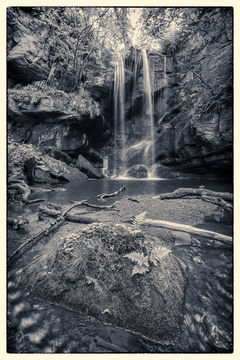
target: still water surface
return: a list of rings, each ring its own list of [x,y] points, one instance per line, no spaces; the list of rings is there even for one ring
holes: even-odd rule
[[[79,182],[72,182],[64,185],[59,185],[58,188],[63,188],[67,190],[48,193],[47,197],[49,201],[60,200],[68,200],[79,201],[86,198],[94,202],[97,201],[96,198],[98,194],[105,193],[111,193],[119,189],[121,184],[125,186],[126,190],[118,195],[117,199],[119,200],[124,196],[129,196],[149,194],[150,195],[159,194],[167,192],[171,192],[181,187],[192,187],[196,188],[203,184],[208,189],[216,191],[227,191],[232,192],[232,184],[225,181],[201,180],[175,179],[147,180],[137,179],[128,180],[124,179],[102,179],[98,180]],[[46,197],[46,193],[35,193],[32,198]],[[116,199],[112,198],[111,201],[115,201]]]

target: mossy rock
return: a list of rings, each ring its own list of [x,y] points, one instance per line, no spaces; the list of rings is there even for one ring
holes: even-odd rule
[[[52,239],[47,246],[43,248],[41,256],[32,262],[25,273],[25,278],[28,289],[34,296],[46,301],[79,311],[96,318],[101,322],[139,334],[148,339],[165,345],[174,344],[180,336],[183,319],[184,290],[186,276],[185,272],[186,268],[183,262],[171,253],[170,249],[162,246],[161,238],[158,242],[149,238],[140,231],[133,227],[120,224],[111,225],[94,223],[85,227],[76,234],[71,234],[57,241]]]

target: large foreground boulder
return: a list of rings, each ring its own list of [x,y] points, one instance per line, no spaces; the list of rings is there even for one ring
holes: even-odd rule
[[[42,254],[32,262],[25,272],[26,286],[32,295],[46,301],[85,313],[105,323],[139,334],[148,339],[166,345],[175,343],[180,336],[183,318],[183,308],[185,281],[185,266],[181,260],[171,253],[169,249],[163,246],[163,242],[150,239],[134,227],[121,224],[112,225],[95,223],[87,226],[75,234],[69,234],[63,238],[52,238],[47,246],[43,247]]]

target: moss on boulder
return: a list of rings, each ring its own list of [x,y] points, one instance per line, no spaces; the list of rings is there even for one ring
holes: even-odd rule
[[[158,242],[146,236],[134,227],[121,224],[98,224],[94,223],[85,227],[76,233],[68,235],[56,240],[51,239],[48,245],[43,248],[41,256],[33,261],[25,274],[25,278],[28,289],[33,295],[51,303],[59,304],[73,310],[82,312],[95,318],[102,322],[139,334],[148,339],[166,345],[175,343],[180,336],[183,317],[183,308],[185,281],[185,266],[182,261],[172,254],[169,248],[162,246],[161,238]]]

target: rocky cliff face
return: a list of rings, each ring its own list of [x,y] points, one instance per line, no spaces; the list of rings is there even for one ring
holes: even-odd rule
[[[88,77],[84,79],[84,84],[78,91],[69,89],[70,75],[67,71],[63,74],[56,66],[54,79],[59,80],[58,84],[50,77],[52,69],[51,58],[46,42],[52,41],[48,27],[38,21],[31,12],[26,12],[19,8],[10,8],[8,12],[8,55],[7,59],[8,79],[8,135],[18,142],[32,144],[45,152],[47,147],[51,147],[51,153],[54,157],[61,152],[61,158],[66,160],[68,155],[72,156],[72,161],[76,160],[79,154],[86,156],[89,160],[97,160],[92,155],[94,148],[98,147],[110,136],[109,127],[104,119],[105,104],[108,100],[108,89],[109,73],[103,71],[97,67],[88,69]],[[61,41],[61,51],[70,46],[67,42]],[[97,164],[102,166],[98,155]],[[110,58],[106,57],[107,63]],[[61,69],[65,68],[62,63]]]
[[[196,27],[194,33],[179,42],[175,48],[167,47],[160,53],[148,52],[153,98],[156,148],[156,161],[174,170],[195,173],[213,173],[218,175],[231,176],[232,172],[232,70],[232,14],[230,10],[216,8],[211,10],[200,19],[200,28]],[[141,54],[132,52],[126,62],[127,83],[126,112],[126,129],[129,146],[133,146],[137,139],[142,137],[141,116],[145,116],[144,111],[144,94],[142,82],[142,73]],[[129,165],[135,164],[135,158],[141,158],[141,149],[134,149],[134,155],[132,151],[128,160]],[[212,24],[209,33],[201,29],[202,24],[210,19]],[[133,64],[138,61],[137,71]]]
[[[178,42],[174,49],[166,45],[162,53],[148,52],[153,97],[156,147],[156,161],[174,170],[201,173],[218,173],[231,176],[232,166],[232,18],[231,10],[212,8],[200,21],[200,25],[206,21],[205,16],[211,19],[212,24],[209,33],[197,26],[194,33]],[[62,80],[62,88],[56,88],[55,84],[46,84],[50,71],[49,55],[44,42],[46,29],[43,25],[37,32],[32,21],[28,23],[27,18],[32,19],[31,14],[23,14],[20,9],[15,21],[9,21],[8,32],[8,120],[9,132],[16,140],[42,147],[51,146],[72,156],[76,160],[79,154],[86,156],[91,162],[93,150],[113,145],[113,86],[114,72],[111,55],[105,53],[101,66],[89,66],[83,88],[77,92],[69,92],[68,86],[70,74],[56,71]],[[138,116],[145,116],[143,110],[144,97],[141,53],[131,48],[125,62],[126,96],[126,133],[129,147],[133,146],[137,139],[141,140],[143,130]],[[128,166],[134,165],[141,154],[135,149],[128,160]],[[69,46],[63,40],[62,46]],[[140,153],[146,149],[140,146]]]
[[[169,64],[167,69],[168,79],[166,112],[163,117],[156,116],[157,138],[157,160],[166,165],[182,170],[187,170],[199,172],[219,172],[226,175],[231,175],[232,165],[232,52],[231,14],[220,14],[221,10],[213,9],[211,15],[212,21],[227,22],[225,32],[215,31],[210,34],[202,33],[199,29],[188,39],[182,43],[171,57],[167,53],[167,63]],[[156,115],[160,108],[156,107],[155,111]],[[223,15],[225,20],[221,19]]]

